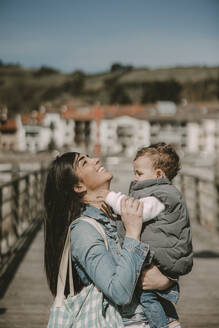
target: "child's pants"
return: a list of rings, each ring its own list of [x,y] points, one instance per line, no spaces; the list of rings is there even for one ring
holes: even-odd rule
[[[149,325],[148,325],[144,323],[135,323],[137,324],[132,324],[127,326],[127,328],[150,328]]]
[[[164,299],[158,296],[155,292],[151,291],[142,291],[140,297],[140,302],[143,308],[143,310],[148,320],[150,327],[151,328],[168,328],[168,323],[174,320],[178,320],[178,316],[175,309],[174,305],[171,302]]]

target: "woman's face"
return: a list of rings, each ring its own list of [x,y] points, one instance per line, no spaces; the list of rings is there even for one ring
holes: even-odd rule
[[[110,182],[112,178],[112,174],[105,169],[99,158],[90,158],[88,155],[80,154],[76,157],[75,162],[75,172],[78,178],[79,178],[79,182],[82,183],[85,188],[85,191],[94,191],[95,189],[106,188],[109,186],[109,182]]]

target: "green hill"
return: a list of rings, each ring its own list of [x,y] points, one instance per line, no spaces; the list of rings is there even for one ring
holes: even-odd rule
[[[133,103],[145,103],[160,100],[172,100],[178,102],[184,97],[189,101],[214,101],[219,99],[219,66],[215,67],[199,66],[182,67],[160,68],[154,69],[144,68],[137,68],[116,64],[107,72],[96,74],[88,74],[78,71],[68,74],[58,71],[50,67],[43,66],[39,69],[27,69],[17,65],[3,64],[0,60],[0,104],[5,104],[9,109],[11,115],[18,112],[28,112],[38,108],[40,104],[49,101],[56,102],[60,104],[70,99],[80,103],[93,104],[99,102],[103,104],[107,104],[118,103],[122,104]]]

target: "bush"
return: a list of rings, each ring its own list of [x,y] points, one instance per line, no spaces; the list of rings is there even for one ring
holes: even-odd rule
[[[151,102],[153,103],[160,100],[165,100],[172,101],[176,103],[180,102],[182,87],[180,83],[174,80],[168,80],[166,81],[160,81],[148,82],[143,84],[143,94],[141,100],[142,103],[147,103]]]
[[[123,87],[119,85],[115,85],[110,94],[110,104],[131,104],[132,102],[130,98],[126,92],[124,91]]]
[[[55,69],[51,67],[45,66],[43,66],[38,70],[34,73],[35,78],[36,77],[41,77],[46,75],[50,75],[58,73],[58,70]]]
[[[111,66],[111,67],[110,71],[113,72],[129,71],[133,69],[133,66],[131,65],[124,65],[120,63],[113,63]]]
[[[64,83],[63,86],[63,90],[72,94],[73,95],[77,96],[82,94],[84,89],[85,80],[85,76],[83,73],[79,72],[78,72],[73,75],[73,79]]]

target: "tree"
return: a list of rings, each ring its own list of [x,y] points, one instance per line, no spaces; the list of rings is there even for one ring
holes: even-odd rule
[[[117,63],[113,63],[111,66],[111,67],[110,71],[113,72],[120,72],[129,71],[133,69],[133,66],[131,65],[124,65],[120,63],[116,62]]]
[[[36,77],[40,77],[42,76],[54,74],[58,73],[58,70],[55,69],[51,67],[47,66],[41,66],[41,68],[34,73],[35,78]]]
[[[41,101],[47,101],[55,99],[56,99],[58,96],[59,98],[62,93],[62,88],[59,86],[53,86],[46,89],[43,93],[41,97]]]
[[[118,77],[109,77],[111,78],[106,78],[104,81],[104,85],[106,90],[110,90],[115,87],[115,86],[117,83],[117,81]]]
[[[79,71],[77,71],[71,76],[73,77],[72,80],[65,82],[63,87],[64,91],[68,92],[76,96],[80,95],[83,93],[85,82],[85,74]]]
[[[218,70],[218,75],[216,81],[216,90],[215,91],[217,100],[219,100],[219,72]]]
[[[120,63],[113,63],[111,66],[111,70],[110,68],[111,72],[115,72],[123,70],[123,65]]]
[[[120,85],[115,85],[110,94],[110,104],[131,104],[132,102],[130,98],[126,92],[125,92],[123,87]]]
[[[182,87],[180,83],[172,79],[171,80],[163,81],[157,81],[144,83],[144,88],[141,100],[142,103],[157,102],[155,101],[164,100],[172,101],[176,103],[180,102],[180,97],[182,89]]]

